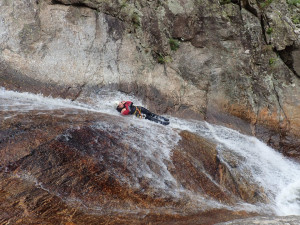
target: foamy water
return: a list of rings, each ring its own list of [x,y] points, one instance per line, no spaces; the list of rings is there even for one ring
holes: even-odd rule
[[[258,184],[263,187],[265,193],[270,201],[265,211],[272,210],[278,215],[300,215],[300,164],[285,157],[256,138],[251,136],[244,135],[234,130],[225,127],[213,125],[205,122],[189,121],[177,121],[170,126],[188,130],[213,141],[213,142],[218,144],[217,150],[218,150],[220,160],[228,164],[228,163],[224,154],[229,149],[238,160],[238,170],[243,172],[243,176],[254,183]],[[232,167],[228,166],[229,170]],[[235,168],[230,170],[237,170]]]
[[[212,125],[201,121],[190,121],[169,117],[171,124],[168,126],[164,126],[145,120],[140,120],[134,117],[125,120],[115,109],[114,101],[131,99],[137,105],[143,105],[141,100],[134,97],[119,92],[103,91],[94,96],[86,103],[42,96],[29,93],[20,93],[6,90],[2,88],[0,91],[0,103],[1,111],[26,112],[32,110],[42,110],[65,109],[69,108],[110,114],[120,116],[120,120],[140,134],[135,137],[131,136],[127,137],[128,133],[124,133],[124,142],[133,138],[135,141],[128,141],[128,145],[140,150],[145,157],[152,161],[155,161],[160,167],[160,173],[154,173],[146,163],[140,162],[136,158],[137,166],[133,172],[137,178],[143,176],[153,180],[151,184],[155,187],[179,197],[185,190],[178,186],[176,181],[168,170],[165,162],[170,160],[171,149],[180,141],[179,130],[187,130],[194,133],[211,140],[217,144],[218,156],[223,163],[230,164],[226,156],[228,150],[238,162],[235,168],[228,167],[234,174],[236,170],[242,173],[245,179],[262,187],[270,202],[269,204],[263,205],[240,204],[240,207],[253,211],[263,211],[280,215],[300,215],[300,167],[299,163],[293,162],[285,157],[254,137],[243,135],[236,131],[225,127]],[[106,130],[115,129],[109,123],[99,121],[97,126]],[[204,203],[203,196],[198,196],[199,203]],[[190,195],[195,195],[193,193],[186,192]],[[212,206],[216,203],[207,203]]]
[[[165,161],[170,161],[170,152],[180,139],[179,134],[170,128],[164,127],[162,125],[154,124],[150,121],[145,123],[139,119],[135,118],[132,120],[120,120],[122,124],[122,127],[116,127],[115,125],[105,121],[98,122],[95,126],[98,128],[108,131],[120,133],[123,135],[119,141],[132,149],[137,149],[137,152],[129,153],[130,160],[127,160],[127,167],[131,169],[132,176],[130,177],[131,181],[129,184],[136,188],[140,188],[138,180],[144,177],[151,183],[149,184],[167,194],[170,194],[174,197],[179,197],[182,190],[178,185],[177,182],[168,170]],[[123,157],[117,157],[116,160],[122,163],[124,159],[123,153],[116,150],[115,155],[123,156]],[[159,166],[159,171],[153,171],[152,166]],[[128,182],[128,179],[122,180]],[[119,150],[123,152],[123,149]]]

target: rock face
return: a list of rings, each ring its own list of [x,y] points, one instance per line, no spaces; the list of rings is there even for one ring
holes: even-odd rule
[[[296,26],[298,6],[287,4],[285,0],[280,0],[264,3],[249,0],[237,1],[227,4],[217,0],[211,1],[118,1],[75,0],[39,1],[28,2],[23,0],[11,1],[1,0],[0,27],[0,75],[1,85],[11,89],[26,90],[76,99],[84,89],[108,87],[141,96],[149,106],[159,112],[172,113],[186,117],[203,118],[213,122],[226,124],[259,137],[286,154],[298,158],[295,147],[299,145],[299,81],[299,30]]]

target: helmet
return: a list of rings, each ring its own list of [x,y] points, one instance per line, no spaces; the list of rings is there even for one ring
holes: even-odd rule
[[[117,108],[120,102],[118,101],[114,101],[114,107]]]

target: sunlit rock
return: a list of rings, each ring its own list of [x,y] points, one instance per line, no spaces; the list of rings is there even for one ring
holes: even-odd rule
[[[38,223],[53,223],[98,224],[109,219],[114,223],[118,221],[133,224],[156,222],[165,222],[170,223],[177,221],[184,223],[189,220],[191,224],[203,224],[250,216],[245,212],[233,212],[226,209],[212,209],[209,202],[205,203],[202,198],[196,197],[199,190],[196,185],[189,188],[181,177],[193,173],[199,173],[192,167],[178,168],[174,151],[172,158],[169,158],[167,148],[165,153],[153,145],[155,141],[151,144],[151,138],[148,133],[144,128],[131,125],[126,121],[102,114],[78,111],[78,109],[63,110],[19,112],[19,115],[12,115],[12,111],[7,111],[0,116],[5,122],[1,127],[1,180],[0,184],[1,196],[1,221],[17,224]],[[196,180],[197,176],[191,178],[190,182],[203,187],[199,193],[210,195],[220,202],[231,202],[230,198],[203,173],[203,180]],[[215,146],[205,140],[184,132],[182,136],[186,140],[188,136],[194,137],[199,144],[203,142],[206,147]],[[208,152],[202,151],[198,153],[209,158],[203,162],[209,170],[207,164],[216,159],[214,154],[211,158]],[[174,140],[177,134],[162,134],[161,145],[164,146],[165,138],[171,135],[169,141]],[[196,148],[181,145],[185,150],[197,154]],[[121,129],[120,123],[129,125],[127,129]],[[174,173],[179,175],[174,177],[170,174],[171,168],[175,169]],[[216,214],[223,215],[212,219],[211,216]],[[185,192],[180,186],[192,192]],[[125,137],[123,132],[127,132],[129,136]],[[157,126],[157,133],[161,128]]]

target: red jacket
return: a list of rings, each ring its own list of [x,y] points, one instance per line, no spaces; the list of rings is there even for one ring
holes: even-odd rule
[[[127,115],[131,114],[130,105],[133,103],[130,101],[126,101],[124,105],[124,107],[127,109],[123,111],[120,113],[123,115]]]

